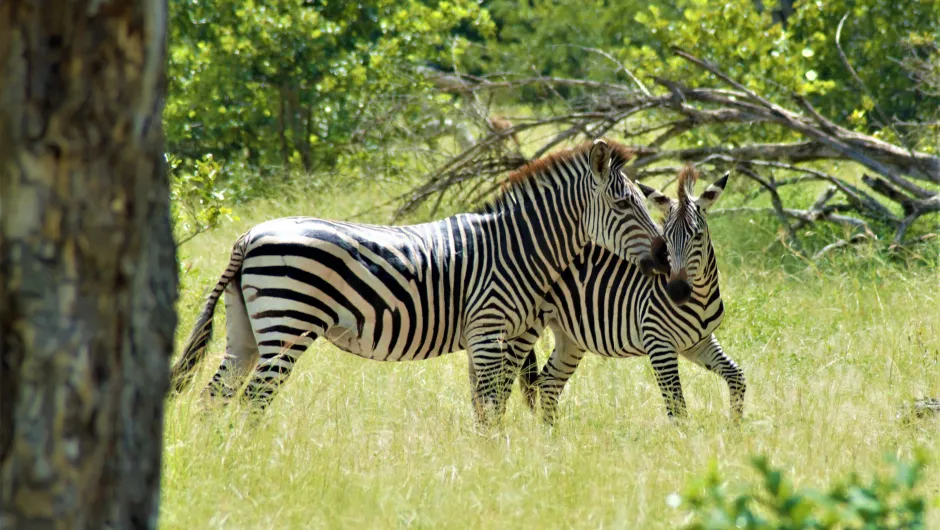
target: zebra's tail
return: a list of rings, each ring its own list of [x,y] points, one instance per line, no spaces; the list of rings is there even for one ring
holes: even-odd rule
[[[247,244],[247,233],[241,236],[234,244],[229,263],[213,290],[209,295],[205,304],[187,341],[182,354],[172,369],[171,375],[172,391],[175,396],[185,390],[192,381],[195,369],[201,361],[205,358],[208,344],[212,337],[214,309],[225,288],[241,269]]]
[[[523,394],[530,409],[535,411],[536,407],[536,401],[538,398],[538,382],[539,368],[537,358],[534,349],[531,349],[524,360],[520,370],[520,387]]]

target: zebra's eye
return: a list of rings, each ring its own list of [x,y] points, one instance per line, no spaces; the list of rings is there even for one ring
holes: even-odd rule
[[[623,210],[630,209],[632,205],[631,201],[629,197],[614,199],[613,203],[616,208]]]

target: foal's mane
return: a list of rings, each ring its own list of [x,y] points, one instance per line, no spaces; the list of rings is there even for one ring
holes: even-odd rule
[[[593,142],[587,141],[575,147],[568,149],[550,153],[538,159],[529,162],[521,168],[510,173],[502,185],[499,193],[483,207],[481,211],[491,211],[500,205],[518,189],[535,181],[552,169],[561,164],[565,164],[583,157],[587,161]],[[604,139],[612,152],[612,165],[624,164],[636,155],[636,151],[632,148],[614,141]]]
[[[696,182],[698,178],[699,174],[693,165],[690,164],[683,167],[678,176],[677,190],[679,214],[685,214],[687,207],[694,198],[693,193]]]

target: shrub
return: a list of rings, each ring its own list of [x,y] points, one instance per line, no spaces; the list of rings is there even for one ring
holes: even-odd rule
[[[876,476],[866,483],[855,473],[825,491],[795,488],[781,470],[773,468],[765,457],[755,457],[751,462],[763,481],[755,493],[730,494],[713,461],[705,478],[686,489],[684,495],[674,494],[667,501],[674,507],[686,507],[691,510],[691,523],[685,528],[692,530],[749,529],[753,530],[848,529],[926,529],[926,500],[916,492],[915,486],[922,477],[926,462],[925,453],[918,453],[912,462],[903,462],[891,457],[895,472],[888,477]]]

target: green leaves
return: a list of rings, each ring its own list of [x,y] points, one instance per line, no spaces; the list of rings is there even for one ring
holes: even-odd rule
[[[762,489],[752,494],[731,495],[719,474],[716,462],[711,461],[705,477],[687,488],[683,495],[666,499],[670,506],[691,510],[692,521],[687,528],[693,530],[749,529],[754,530],[866,529],[925,529],[926,501],[915,489],[926,464],[926,451],[919,451],[911,462],[902,462],[893,457],[888,459],[895,467],[895,475],[888,477],[875,476],[866,484],[854,473],[844,482],[835,484],[827,493],[812,489],[796,489],[781,470],[773,468],[765,457],[752,458],[752,465],[763,480]]]
[[[216,227],[225,219],[231,220],[232,210],[226,206],[228,199],[220,187],[218,180],[221,173],[221,164],[208,155],[194,163],[192,171],[186,171],[177,157],[168,154],[167,159],[170,177],[171,214],[177,234],[178,244],[182,244],[199,234]]]
[[[388,134],[390,128],[367,126],[414,104],[413,95],[430,92],[430,87],[404,77],[419,62],[449,60],[453,51],[464,46],[457,29],[470,27],[487,36],[492,25],[486,12],[474,1],[456,0],[434,4],[416,0],[370,0],[358,3],[290,0],[171,0],[170,83],[165,118],[169,149],[191,170],[194,162],[211,153],[219,160],[243,159],[255,167],[313,170],[330,169],[342,161],[342,151],[336,147],[363,143],[363,136]]]

